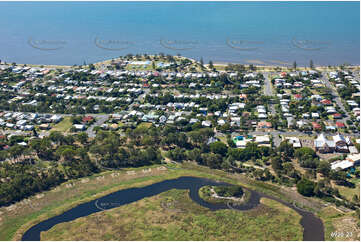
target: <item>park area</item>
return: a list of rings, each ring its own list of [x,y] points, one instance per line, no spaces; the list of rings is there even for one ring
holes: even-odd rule
[[[262,198],[261,204],[254,208],[246,211],[240,211],[225,209],[213,211],[199,205],[191,200],[187,190],[169,190],[169,191],[126,205],[96,213],[70,222],[58,224],[49,230],[41,234],[42,240],[303,240],[302,228],[300,224],[300,215],[293,210],[273,200]],[[43,192],[7,207],[0,207],[0,240],[21,240],[23,233],[37,223],[62,213],[79,204],[93,200],[119,190],[135,187],[142,187],[162,181],[183,176],[203,177],[214,180],[239,185],[247,189],[254,189],[286,200],[293,199],[305,204],[313,202],[295,193],[282,191],[270,184],[254,181],[238,174],[229,174],[222,171],[185,163],[186,164],[168,164],[103,172],[86,178],[71,180],[49,191]],[[331,214],[322,210],[317,214],[323,221],[325,225],[325,237],[334,240],[348,240],[344,238],[329,237],[340,226],[345,218],[351,228],[359,228],[359,222],[354,213],[345,213],[336,209]],[[356,241],[360,234],[354,232],[352,239]]]
[[[299,223],[300,217],[296,212],[272,200],[263,198],[257,208],[245,212],[230,210],[211,211],[195,203],[190,199],[186,190],[178,190],[174,189],[155,196],[141,200],[137,202],[81,218],[74,221],[57,225],[41,235],[42,240],[171,240],[289,240],[302,240],[302,228]]]

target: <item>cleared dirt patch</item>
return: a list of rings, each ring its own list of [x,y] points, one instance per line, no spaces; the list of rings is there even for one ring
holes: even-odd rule
[[[82,183],[87,183],[91,180],[88,178],[84,178],[86,179],[82,179],[81,182]]]

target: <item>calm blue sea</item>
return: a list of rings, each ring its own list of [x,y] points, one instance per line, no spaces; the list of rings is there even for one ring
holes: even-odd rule
[[[200,60],[201,56],[204,61],[265,64],[291,63],[296,60],[299,65],[308,65],[311,58],[316,65],[332,65],[345,63],[360,64],[360,2],[131,2],[0,2],[0,59],[9,62],[43,64],[65,64],[69,65],[95,62],[131,53],[151,53],[179,54]]]

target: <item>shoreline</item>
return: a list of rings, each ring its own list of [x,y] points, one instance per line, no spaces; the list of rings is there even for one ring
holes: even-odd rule
[[[281,61],[271,60],[245,60],[248,62],[247,64],[234,62],[230,62],[214,61],[213,64],[216,67],[225,67],[229,65],[228,64],[249,66],[252,65],[258,69],[259,72],[262,69],[270,69],[274,68],[289,69],[293,69],[292,64]],[[105,65],[109,64],[113,61],[119,60],[119,56],[115,58],[107,59],[106,60],[90,63],[85,64],[87,65],[68,65],[46,64],[16,63],[16,66],[41,67],[44,68],[77,68],[85,66],[92,64],[95,66]],[[326,65],[314,65],[314,69],[318,69],[322,70],[339,68],[344,64],[339,64],[337,65],[328,66]],[[195,59],[184,56],[180,56],[174,55],[172,56],[176,58],[187,59],[194,63],[199,62]],[[361,64],[351,64],[344,66],[347,68],[360,69]],[[311,68],[307,66],[297,66],[297,70],[311,70]],[[0,65],[4,65],[6,63],[7,65],[11,65],[15,62],[1,61]],[[272,62],[276,63],[279,62],[279,64],[266,64],[266,62]],[[205,62],[204,66],[208,66],[209,64]],[[150,56],[155,56],[153,55],[147,55]],[[165,56],[168,54],[164,54]]]

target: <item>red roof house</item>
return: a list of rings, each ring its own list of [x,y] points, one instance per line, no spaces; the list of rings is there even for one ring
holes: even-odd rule
[[[296,94],[295,93],[294,98],[299,101],[300,100],[302,100],[302,95],[300,94]]]
[[[342,117],[343,116],[339,113],[335,113],[334,115],[333,113],[333,118],[336,119],[341,119]]]
[[[271,122],[267,122],[261,121],[262,122],[258,122],[257,127],[260,128],[272,128],[272,126]]]
[[[321,129],[321,125],[320,124],[316,122],[312,122],[312,126],[314,130],[318,130]]]
[[[321,103],[325,105],[332,105],[332,102],[330,100],[324,99],[320,101],[322,102]]]
[[[240,94],[239,98],[242,99],[247,99],[247,94]]]
[[[84,116],[82,120],[83,122],[87,123],[93,121],[94,118],[91,116]]]
[[[344,128],[345,126],[345,124],[341,122],[336,122],[337,129],[338,128]]]

